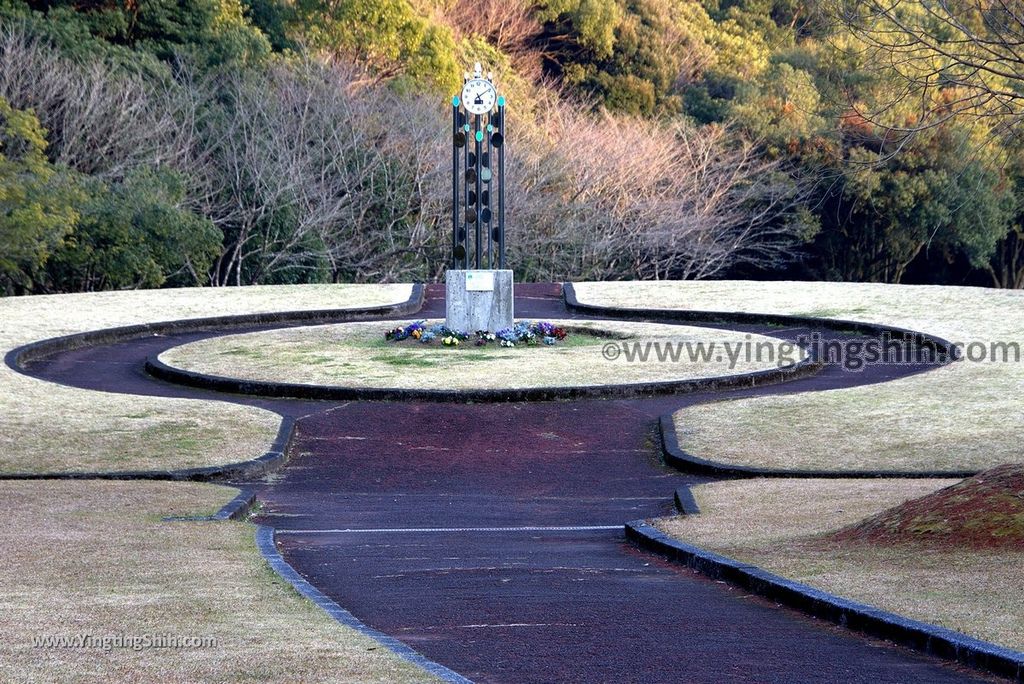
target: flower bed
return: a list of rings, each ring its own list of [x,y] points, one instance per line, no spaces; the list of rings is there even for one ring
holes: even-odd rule
[[[553,345],[568,338],[568,334],[565,329],[548,322],[520,321],[510,328],[505,328],[493,333],[486,331],[477,331],[472,334],[451,329],[442,324],[427,325],[423,319],[402,327],[397,327],[385,333],[385,340],[397,342],[412,339],[427,344],[439,340],[443,346],[455,347],[464,342],[472,341],[473,346],[481,347],[496,343],[503,347],[514,347],[518,345],[534,345],[538,344]]]

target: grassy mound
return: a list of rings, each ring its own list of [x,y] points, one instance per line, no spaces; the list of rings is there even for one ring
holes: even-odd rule
[[[911,500],[877,514],[833,534],[835,541],[865,541],[890,544],[926,541],[930,544],[952,547],[985,548],[1021,548],[1024,543],[1024,466],[1013,464],[996,467],[926,496]]]

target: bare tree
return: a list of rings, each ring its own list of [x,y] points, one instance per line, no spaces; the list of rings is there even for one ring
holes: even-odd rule
[[[1018,137],[1024,112],[1024,1],[1010,0],[835,0],[831,15],[858,40],[860,63],[879,74],[877,90],[870,98],[851,97],[852,112],[846,117],[848,130],[862,133],[862,142],[878,153],[881,162],[899,153],[920,134],[960,119],[969,123],[975,135],[965,136],[952,155],[975,164],[1005,166],[1020,145]],[[1024,244],[1016,227],[1001,240],[988,267],[994,286],[1024,288]]]
[[[246,284],[260,282],[281,271],[314,269],[316,265],[314,241],[322,224],[331,222],[342,214],[344,173],[338,173],[335,158],[344,156],[340,129],[351,119],[334,108],[340,98],[324,100],[281,67],[269,72],[232,72],[209,89],[230,103],[210,120],[204,131],[206,148],[212,152],[205,161],[212,167],[204,176],[212,185],[206,194],[214,199],[210,207],[212,218],[225,234],[225,248],[210,278],[216,284]]]
[[[347,204],[347,215],[321,233],[331,267],[331,279],[388,280],[415,279],[437,274],[436,268],[445,262],[439,250],[444,203],[436,191],[445,180],[442,111],[435,101],[416,98],[400,98],[387,88],[378,88],[369,93],[363,92],[354,103],[352,134],[355,138],[346,170],[349,178],[348,191],[353,201]]]
[[[859,113],[870,121],[882,124],[893,134],[894,142],[904,144],[915,132],[939,125],[958,115],[984,119],[992,129],[1007,129],[1019,122],[1024,111],[1024,5],[1020,0],[927,0],[912,3],[905,0],[838,0],[833,13],[860,41],[862,62],[869,67],[875,66],[894,82],[893,90],[881,103],[870,109],[860,108]]]
[[[54,161],[86,174],[107,178],[123,178],[132,168],[177,161],[188,146],[178,139],[178,125],[161,88],[137,76],[121,72],[115,73],[101,61],[78,63],[63,56],[54,48],[28,33],[21,21],[0,21],[0,95],[18,109],[33,109],[47,131],[48,153]]]
[[[151,81],[113,71],[101,62],[76,64],[14,25],[0,25],[0,94],[19,108],[34,108],[50,132],[51,153],[57,161],[89,174],[117,181],[139,166],[171,166],[186,182],[188,208],[211,219],[224,235],[222,251],[209,276],[214,285],[323,280],[405,280],[438,277],[446,266],[451,197],[446,162],[450,153],[446,107],[433,99],[398,94],[386,87],[366,83],[360,71],[337,60],[319,60],[307,54],[254,69],[201,74],[183,61],[173,64],[173,80]],[[797,233],[790,218],[799,201],[799,189],[774,163],[760,160],[753,146],[725,128],[672,125],[590,114],[549,94],[537,107],[510,109],[507,182],[510,259],[525,278],[711,277],[736,264],[775,265],[788,258]],[[493,5],[480,30],[522,32],[518,11]]]
[[[693,127],[682,124],[663,124],[609,116],[599,119],[579,114],[568,108],[554,109],[540,128],[553,138],[548,144],[534,140],[515,153],[515,170],[523,175],[516,196],[528,210],[513,223],[514,234],[522,234],[524,244],[515,253],[533,261],[545,276],[603,278],[708,278],[739,264],[770,268],[791,260],[804,228],[795,220],[805,192],[802,186],[780,170],[778,163],[764,160],[753,145],[722,126]]]
[[[437,172],[435,152],[440,145],[440,112],[433,114],[433,126],[424,126],[415,100],[403,104],[384,87],[359,85],[356,72],[335,61],[325,63],[308,58],[255,72],[236,72],[197,88],[229,102],[227,108],[204,123],[200,160],[205,187],[196,194],[206,197],[206,211],[226,235],[225,248],[210,277],[215,284],[246,284],[278,279],[305,280],[327,277],[333,280],[387,280],[422,277],[426,265],[421,257],[425,244],[434,239],[434,221],[421,216],[426,176]]]

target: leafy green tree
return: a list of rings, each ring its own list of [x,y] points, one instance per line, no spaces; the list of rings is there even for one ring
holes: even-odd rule
[[[213,65],[236,62],[246,63],[263,59],[270,51],[270,44],[266,36],[250,23],[239,0],[147,0],[143,2],[100,0],[29,0],[26,4],[32,9],[46,14],[53,24],[61,27],[57,32],[84,29],[89,34],[116,46],[121,46],[153,55],[161,60],[167,60],[177,53],[191,54],[204,64]]]
[[[821,107],[820,96],[810,74],[784,63],[772,65],[766,74],[760,87],[747,89],[732,108],[731,114],[740,124],[765,144],[767,153],[775,157],[795,154],[808,139],[820,133],[825,126],[824,120],[820,115]]]
[[[270,47],[268,39],[246,19],[239,0],[148,0],[142,3],[132,3],[134,12],[128,15],[134,20],[130,37],[140,47],[164,59],[170,58],[176,50],[194,51],[211,64],[257,61],[269,54]]]
[[[181,207],[184,191],[180,178],[172,172],[146,170],[135,173],[123,182],[108,188],[97,181],[88,181],[89,198],[84,201],[77,230],[59,246],[47,263],[47,289],[54,291],[81,291],[205,284],[207,271],[218,253],[222,236],[211,222]]]
[[[761,77],[769,66],[772,49],[767,37],[761,29],[766,22],[753,22],[749,16],[739,13],[734,7],[723,20],[717,22],[708,39],[714,50],[715,58],[713,65],[709,68],[720,74],[748,81]]]
[[[8,291],[22,292],[29,288],[37,273],[73,229],[78,218],[74,205],[79,196],[74,183],[69,176],[48,162],[45,154],[46,144],[44,131],[32,112],[13,109],[5,99],[0,98],[0,245],[0,278]]]
[[[294,5],[284,0],[244,0],[245,17],[266,36],[275,52],[299,47],[288,36],[289,27],[295,19]]]
[[[565,83],[586,93],[611,110],[648,116],[678,113],[683,108],[679,88],[694,81],[714,56],[705,36],[714,25],[699,5],[681,0],[608,0],[604,2],[578,2],[564,0],[544,4],[537,15],[546,22],[544,35],[545,51],[554,58],[549,69]]]
[[[456,48],[450,29],[420,15],[408,0],[296,0],[294,32],[306,40],[312,47],[349,58],[368,69],[380,80],[401,79],[424,83],[448,92],[458,88],[462,70],[455,60]]]
[[[672,115],[682,111],[685,98],[691,114],[703,122],[728,119],[729,103],[714,100],[732,100],[736,86],[758,82],[768,69],[773,50],[793,47],[796,36],[792,26],[779,26],[771,14],[779,8],[754,2],[751,7],[707,5],[686,0],[555,0],[541,4],[537,15],[546,25],[541,38],[549,72],[613,110],[645,115]],[[793,20],[787,11],[780,11],[779,18]]]
[[[936,130],[900,155],[886,157],[862,147],[852,148],[844,180],[826,203],[822,216],[826,220],[817,244],[827,277],[861,281],[900,282],[914,262],[936,258],[944,260],[960,258],[975,268],[985,269],[1000,241],[1009,231],[1017,207],[1012,185],[996,165],[977,159],[963,160],[951,152],[964,144],[965,132],[947,128]]]
[[[623,8],[617,0],[549,0],[541,3],[538,12],[538,19],[549,24],[555,29],[550,33],[566,35],[565,44],[599,59],[611,57],[616,43],[616,32],[624,16]]]
[[[133,51],[122,46],[115,46],[91,32],[91,25],[85,14],[79,14],[72,9],[56,7],[44,10],[35,10],[22,0],[0,0],[0,21],[8,28],[20,25],[29,36],[44,38],[48,42],[59,48],[62,53],[83,61],[91,59],[105,59],[112,65],[124,65],[131,64]],[[148,61],[155,65],[158,61],[150,56]],[[134,55],[135,59],[145,59],[140,55]]]

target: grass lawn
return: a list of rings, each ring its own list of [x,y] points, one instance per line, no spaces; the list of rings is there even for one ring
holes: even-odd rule
[[[684,409],[675,415],[681,447],[695,456],[735,464],[798,469],[981,469],[1003,463],[1024,461],[1024,363],[963,362],[930,372],[878,385],[797,395],[711,403]],[[580,302],[624,306],[746,311],[820,316],[888,324],[934,334],[957,343],[1015,342],[1024,347],[1024,291],[932,286],[898,286],[878,284],[717,281],[711,282],[581,283],[576,286]]]
[[[352,630],[336,623],[273,573],[256,550],[253,527],[243,522],[162,522],[162,516],[209,514],[231,499],[235,490],[220,486],[185,483],[76,481],[0,482],[0,500],[4,501],[5,525],[0,534],[0,606],[0,660],[5,680],[70,682],[323,681],[409,682],[430,680],[428,676]],[[232,462],[262,455],[277,433],[279,418],[268,411],[216,402],[149,398],[79,390],[29,378],[4,366],[0,371],[0,472],[176,468]],[[35,340],[87,330],[161,320],[272,311],[367,306],[405,301],[411,288],[400,286],[314,286],[168,290],[0,299],[0,347],[5,351]],[[186,650],[33,649],[33,637],[140,637],[169,634],[179,637],[213,637],[215,646]]]
[[[45,473],[80,470],[172,469],[229,463],[259,457],[273,440],[280,422],[275,414],[259,409],[216,402],[142,397],[80,390],[29,378],[5,366],[0,367],[0,473],[24,472]],[[411,291],[408,285],[369,286],[345,285],[341,286],[287,286],[228,288],[200,288],[5,298],[0,298],[0,349],[2,353],[32,341],[89,330],[163,320],[273,311],[368,306],[406,301]]]
[[[209,514],[232,498],[234,490],[222,486],[188,483],[73,481],[21,482],[0,482],[0,500],[4,501],[5,523],[0,532],[0,572],[5,580],[0,585],[0,657],[4,681],[127,682],[265,681],[270,682],[429,682],[429,676],[353,630],[336,623],[292,589],[267,566],[256,549],[252,524],[237,522],[161,522],[162,516]],[[165,635],[213,638],[213,644],[203,648],[173,649],[33,648],[33,637],[90,635],[94,637]]]
[[[700,515],[664,518],[654,522],[660,529],[680,539],[832,593],[935,624],[1019,650],[1024,649],[1024,549],[961,549],[922,542],[886,545],[826,538],[826,534],[913,498],[920,497],[955,482],[944,480],[793,480],[759,479],[713,483],[695,487],[694,494],[701,511]]]
[[[601,356],[605,343],[626,344],[695,345],[713,341],[718,347],[739,350],[745,342],[773,345],[779,342],[762,336],[663,324],[612,322],[599,326],[621,340],[587,334],[584,329],[597,324],[562,321],[553,322],[568,327],[571,335],[560,344],[502,348],[495,343],[476,348],[470,340],[454,348],[442,346],[439,339],[427,344],[410,339],[399,342],[384,341],[384,331],[410,322],[392,321],[314,326],[227,336],[199,341],[168,350],[159,357],[169,365],[202,373],[254,380],[362,387],[463,389],[474,388],[522,388],[548,386],[577,386],[687,379],[734,374],[777,367],[775,363],[739,357],[731,364],[727,353],[706,360],[691,360],[685,350],[677,362],[658,363],[652,354],[648,362],[627,362],[624,354],[612,362]]]

